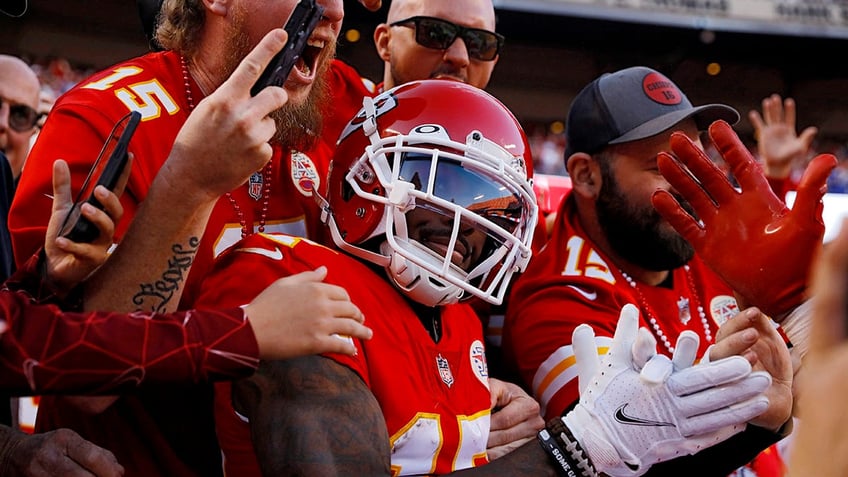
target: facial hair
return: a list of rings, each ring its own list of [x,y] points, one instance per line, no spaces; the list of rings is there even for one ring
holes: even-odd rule
[[[323,122],[322,115],[329,102],[329,90],[327,75],[331,61],[335,55],[336,41],[326,45],[319,58],[315,78],[305,101],[299,104],[289,101],[281,108],[270,114],[276,125],[276,133],[274,139],[286,148],[304,151],[312,148],[319,139]],[[253,48],[244,26],[246,14],[243,8],[237,7],[232,24],[226,31],[226,49],[223,53],[223,78],[230,77],[242,60]]]
[[[694,248],[666,222],[650,203],[646,205],[633,204],[623,192],[611,173],[609,165],[604,164],[601,168],[602,172],[602,185],[596,205],[596,212],[599,223],[614,252],[624,259],[644,269],[655,271],[663,271],[675,269],[687,263],[694,255]],[[692,206],[680,197],[675,195],[685,210],[695,216]]]

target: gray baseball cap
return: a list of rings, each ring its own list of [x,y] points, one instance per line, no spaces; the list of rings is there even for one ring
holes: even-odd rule
[[[694,107],[684,93],[664,75],[650,68],[637,66],[602,75],[580,91],[572,102],[566,124],[566,144],[565,159],[575,152],[595,153],[609,145],[629,142],[647,138],[663,132],[673,127],[685,119],[692,117],[700,130],[705,130],[713,121],[721,119],[735,125],[741,116],[734,108],[721,104],[711,104]]]

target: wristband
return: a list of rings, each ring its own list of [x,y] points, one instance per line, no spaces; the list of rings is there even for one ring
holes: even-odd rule
[[[566,455],[578,469],[580,473],[583,477],[598,477],[599,474],[579,443],[561,417],[556,417],[548,421],[546,428],[554,437],[561,448],[566,451]]]
[[[537,433],[537,437],[542,447],[549,456],[554,465],[555,470],[560,477],[586,477],[577,470],[577,466],[566,457],[566,455],[558,445],[555,439],[547,429],[542,429]]]

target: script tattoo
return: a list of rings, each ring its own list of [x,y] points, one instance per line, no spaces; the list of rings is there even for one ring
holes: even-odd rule
[[[141,291],[134,295],[133,302],[139,311],[162,312],[180,288],[181,284],[185,280],[186,271],[191,267],[200,242],[199,237],[190,237],[187,247],[182,244],[173,244],[171,248],[174,255],[168,260],[168,266],[160,279],[152,283],[141,283]]]

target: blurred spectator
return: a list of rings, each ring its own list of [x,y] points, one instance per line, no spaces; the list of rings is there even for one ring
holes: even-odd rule
[[[537,123],[528,123],[526,127],[528,131],[528,141],[530,144],[534,162],[534,172],[538,174],[567,175],[563,156],[565,147],[565,136],[561,133],[558,134],[551,132],[545,124]]]

